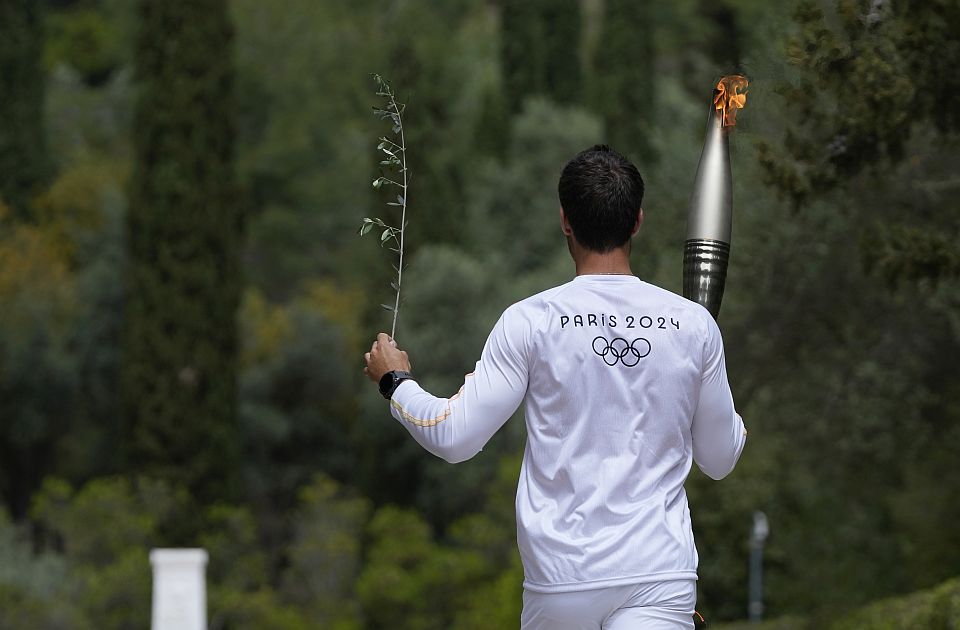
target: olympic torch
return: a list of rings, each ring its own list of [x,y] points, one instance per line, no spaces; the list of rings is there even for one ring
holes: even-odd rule
[[[724,291],[730,249],[732,218],[732,180],[728,136],[736,121],[736,110],[745,106],[747,79],[739,74],[722,77],[713,92],[713,100],[708,117],[705,141],[694,184],[689,208],[683,262],[683,296],[701,304],[717,319]]]

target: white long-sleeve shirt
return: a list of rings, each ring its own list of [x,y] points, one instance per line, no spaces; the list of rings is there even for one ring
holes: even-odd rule
[[[505,311],[490,334],[474,372],[468,375],[460,392],[448,399],[434,397],[412,380],[400,384],[391,401],[391,412],[426,450],[453,463],[473,457],[524,402],[527,436],[516,500],[519,545],[525,573],[524,588],[539,592],[558,592],[673,579],[695,579],[698,561],[683,484],[694,460],[708,476],[718,480],[731,472],[745,444],[746,431],[735,409],[726,374],[721,334],[710,314],[701,306],[630,275],[582,275],[567,283],[514,304]]]

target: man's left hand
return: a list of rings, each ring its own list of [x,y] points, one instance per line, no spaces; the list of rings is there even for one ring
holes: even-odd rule
[[[372,381],[378,383],[386,372],[397,370],[411,372],[411,365],[407,353],[399,349],[393,339],[385,333],[381,332],[373,343],[370,351],[364,355],[366,366],[363,373]]]

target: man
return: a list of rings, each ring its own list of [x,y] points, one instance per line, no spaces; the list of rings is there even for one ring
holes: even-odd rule
[[[474,371],[457,394],[448,400],[427,394],[411,377],[408,356],[383,332],[366,355],[366,373],[390,400],[391,412],[425,449],[455,464],[473,457],[523,402],[528,436],[517,491],[518,542],[525,573],[521,628],[548,630],[693,628],[697,558],[683,484],[694,460],[708,476],[718,480],[731,472],[744,446],[746,431],[734,407],[726,375],[720,331],[703,307],[633,276],[629,262],[631,239],[642,223],[643,180],[631,162],[606,146],[596,146],[575,156],[564,168],[559,183],[560,219],[578,275],[571,281],[510,306],[494,326]]]

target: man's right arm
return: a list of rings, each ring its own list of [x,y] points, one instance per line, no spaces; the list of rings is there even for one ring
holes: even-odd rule
[[[736,412],[726,373],[722,339],[718,328],[711,316],[709,320],[708,336],[704,349],[704,365],[699,400],[692,424],[693,457],[699,468],[711,478],[718,480],[729,474],[737,462],[744,447],[747,433],[741,418]]]
[[[476,455],[494,434],[514,413],[522,402],[528,383],[527,362],[521,344],[527,330],[526,321],[512,317],[509,308],[496,324],[487,341],[474,373],[468,375],[459,393],[449,399],[436,397],[422,389],[415,381],[404,381],[397,389],[391,401],[391,413],[426,450],[451,463],[464,461]]]

